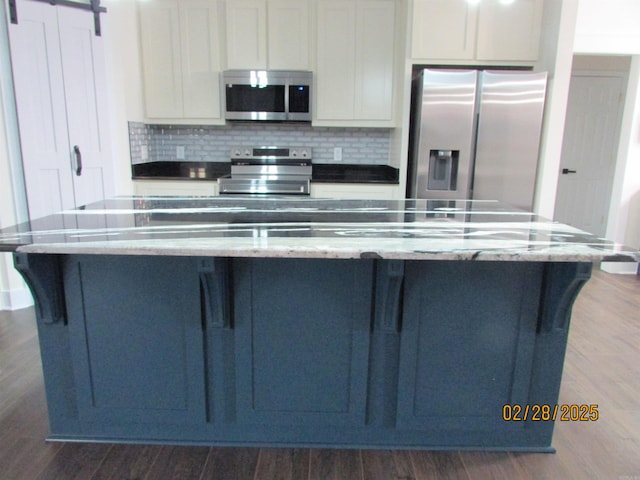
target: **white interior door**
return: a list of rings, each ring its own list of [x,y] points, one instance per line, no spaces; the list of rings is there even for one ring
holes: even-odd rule
[[[555,219],[600,236],[605,236],[618,145],[624,93],[624,84],[622,75],[578,74],[572,75],[568,104],[561,162],[561,174],[559,180],[556,200]]]
[[[72,174],[76,205],[84,205],[113,195],[113,178],[109,144],[108,113],[105,64],[102,37],[95,36],[93,15],[89,12],[72,8],[57,7],[58,19],[68,129],[70,154],[72,159]]]
[[[74,206],[73,182],[69,174],[71,161],[68,147],[67,124],[56,10],[49,5],[37,2],[24,1],[19,3],[19,24],[9,24],[12,63],[25,181],[30,218],[36,218]]]
[[[10,24],[9,30],[13,73],[27,197],[30,218],[35,218],[111,196],[114,192],[108,137],[108,121],[105,68],[101,37],[95,37],[92,12],[35,1],[23,0],[18,2],[18,24]],[[74,152],[76,144],[80,153]],[[82,162],[82,169],[78,163],[80,157]]]

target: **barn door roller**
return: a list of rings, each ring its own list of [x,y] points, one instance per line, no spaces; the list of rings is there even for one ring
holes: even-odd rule
[[[94,16],[94,28],[96,37],[101,35],[100,13],[106,13],[106,8],[100,6],[100,0],[90,0],[90,3],[84,3],[68,0],[36,0],[44,3],[48,3],[54,6],[59,5],[86,10],[92,11]],[[8,0],[9,19],[11,23],[18,24],[17,0]]]

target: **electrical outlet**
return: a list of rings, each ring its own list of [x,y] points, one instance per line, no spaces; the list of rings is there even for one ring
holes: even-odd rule
[[[338,162],[342,161],[342,147],[334,147],[333,158],[334,161]]]
[[[176,158],[179,160],[184,160],[185,158],[185,147],[183,146],[176,146]]]

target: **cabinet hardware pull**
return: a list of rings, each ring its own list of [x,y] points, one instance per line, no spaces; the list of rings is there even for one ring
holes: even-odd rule
[[[80,149],[78,145],[74,145],[73,150],[74,148],[74,152],[76,159],[76,168],[75,172],[77,176],[81,176],[83,164],[82,163],[82,157]]]
[[[577,173],[577,171],[576,170],[572,170],[567,168],[563,168],[562,170],[562,174],[566,174]]]

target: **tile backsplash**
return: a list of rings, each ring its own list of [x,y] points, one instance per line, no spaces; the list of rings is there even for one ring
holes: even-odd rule
[[[155,125],[136,122],[129,122],[131,160],[133,164],[155,161],[171,161],[180,160],[177,156],[178,147],[184,147],[184,160],[202,162],[228,162],[231,148],[237,146],[257,146],[266,145],[289,146],[312,146],[314,163],[334,163],[334,147],[342,147],[342,164],[388,164],[391,129],[381,128],[343,128],[313,127],[301,124],[261,124],[235,123],[222,126],[164,125]]]

